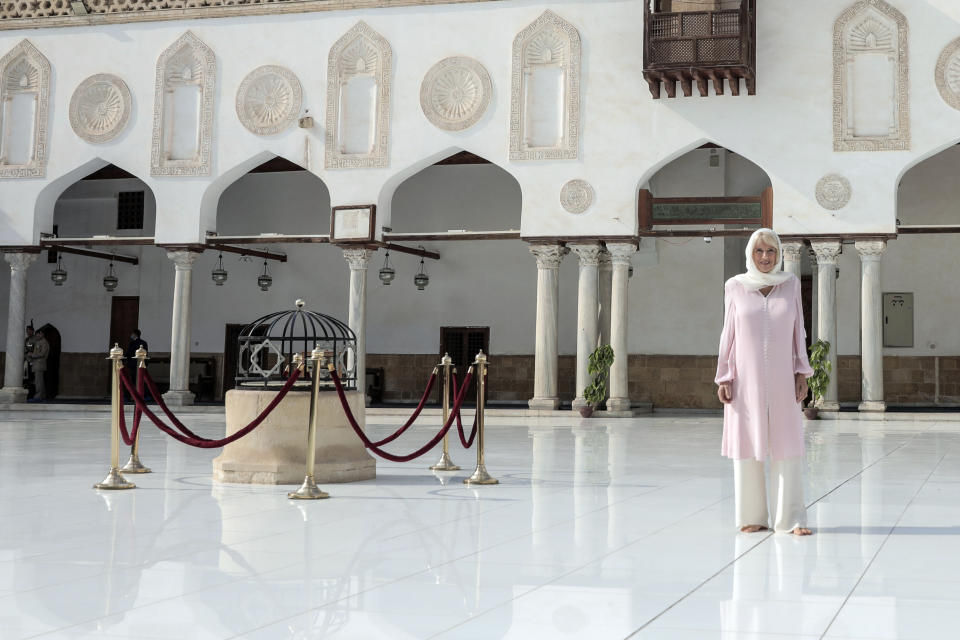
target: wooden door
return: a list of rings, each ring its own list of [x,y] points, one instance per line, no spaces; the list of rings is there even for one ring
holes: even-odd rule
[[[131,334],[138,328],[139,316],[139,296],[113,296],[111,303],[111,317],[108,350],[116,344],[125,350],[129,343]],[[142,338],[150,343],[149,335]]]
[[[440,355],[449,354],[458,373],[458,377],[462,380],[480,349],[489,356],[489,327],[441,327],[441,334]],[[476,383],[473,382],[465,400],[465,404],[476,405]],[[486,390],[487,398],[491,397],[489,383]]]

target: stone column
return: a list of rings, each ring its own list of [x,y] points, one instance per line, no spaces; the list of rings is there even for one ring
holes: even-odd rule
[[[800,280],[802,272],[801,265],[801,251],[803,244],[798,241],[785,241],[781,243],[783,255],[783,270],[792,273]]]
[[[175,263],[175,279],[173,301],[170,359],[169,390],[163,394],[164,401],[171,406],[187,406],[194,404],[194,395],[189,390],[189,376],[190,354],[192,270],[196,260],[200,257],[200,252],[185,250],[167,250],[167,257]]]
[[[830,343],[829,360],[831,364],[830,382],[825,395],[820,401],[819,408],[828,411],[835,411],[839,409],[837,379],[838,375],[836,297],[836,265],[841,246],[839,241],[816,241],[811,244],[816,254],[818,266],[818,338]]]
[[[629,411],[631,406],[628,385],[628,321],[629,307],[628,294],[631,257],[637,250],[637,245],[625,243],[607,243],[607,249],[610,253],[612,266],[612,289],[610,343],[614,352],[614,362],[610,369],[609,384],[609,397],[606,407],[608,411]]]
[[[4,259],[10,264],[10,282],[5,362],[3,386],[0,390],[0,403],[23,403],[27,396],[27,389],[22,386],[23,375],[27,281],[27,269],[38,257],[39,253],[4,253]]]
[[[577,333],[576,396],[571,407],[575,410],[587,405],[584,396],[584,389],[592,382],[588,370],[589,355],[597,348],[599,334],[598,281],[600,256],[602,249],[598,242],[589,244],[572,244],[568,246],[579,258],[578,311]]]
[[[534,382],[534,397],[528,402],[530,409],[555,409],[559,408],[558,383],[558,340],[557,331],[559,311],[558,301],[559,291],[558,268],[568,249],[559,245],[532,245],[529,250],[536,257],[538,270],[535,361]]]
[[[600,258],[599,273],[599,323],[600,327],[599,334],[599,344],[610,344],[610,331],[612,283],[612,266],[609,253],[605,249],[601,254]]]
[[[818,266],[815,253],[812,249],[808,249],[808,255],[810,260],[812,281],[814,286],[811,287],[811,327],[810,336],[811,342],[815,342],[818,338]]]
[[[883,387],[882,296],[880,277],[880,262],[887,243],[883,240],[856,241],[855,246],[861,258],[861,345],[862,395],[859,411],[885,411]]]
[[[366,378],[365,374],[366,352],[365,336],[366,322],[366,287],[367,271],[373,250],[366,248],[344,248],[343,253],[350,269],[350,279],[348,325],[354,332],[357,338],[355,366],[356,370],[356,389],[365,395],[365,388]]]

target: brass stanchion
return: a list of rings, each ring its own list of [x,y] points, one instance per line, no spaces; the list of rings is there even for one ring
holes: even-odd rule
[[[128,481],[119,470],[119,443],[120,439],[119,428],[120,396],[120,382],[119,378],[120,370],[123,366],[123,351],[117,343],[109,353],[109,360],[111,360],[112,399],[111,406],[111,465],[109,473],[103,481],[94,485],[95,489],[115,490],[135,488],[135,484]]]
[[[312,365],[311,394],[310,399],[306,462],[306,476],[300,488],[295,492],[288,493],[288,499],[300,499],[311,500],[329,498],[329,494],[319,489],[314,479],[316,437],[320,368],[325,360],[323,351],[317,347],[309,354]],[[293,358],[295,364],[302,370],[304,366],[303,355],[295,354]]]
[[[447,422],[450,412],[451,376],[453,369],[453,364],[452,359],[446,352],[439,366],[443,368],[443,385],[442,389],[443,419],[443,425]],[[450,471],[461,470],[460,466],[454,464],[449,454],[449,450],[448,433],[443,436],[442,453],[440,460],[434,465],[428,468],[437,471]]]
[[[151,470],[142,464],[138,455],[140,434],[139,429],[131,449],[130,457],[126,464],[121,468],[121,472],[137,474],[151,473]],[[141,346],[136,351],[135,356],[138,363],[137,370],[138,374],[140,369],[146,369],[147,351]],[[142,385],[137,385],[137,392],[143,395],[143,390]],[[141,376],[137,375],[138,381]]]
[[[487,357],[481,350],[477,355],[474,363],[478,380],[476,416],[478,433],[477,456],[477,465],[475,470],[469,478],[464,479],[464,484],[493,485],[500,481],[490,476],[485,467],[484,456],[484,415],[486,375],[487,371]]]

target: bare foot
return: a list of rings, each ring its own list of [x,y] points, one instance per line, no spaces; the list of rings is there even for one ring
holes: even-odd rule
[[[812,530],[807,528],[798,527],[791,531],[792,534],[799,536],[807,536],[812,535]]]
[[[741,527],[740,531],[746,533],[751,533],[765,531],[769,530],[767,526],[761,525],[747,525],[742,527]]]

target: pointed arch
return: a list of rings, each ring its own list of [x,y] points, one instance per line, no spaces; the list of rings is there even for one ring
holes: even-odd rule
[[[48,104],[50,89],[50,63],[29,40],[24,39],[0,60],[0,144],[0,178],[27,178],[44,177],[47,161]]]
[[[188,30],[159,56],[156,68],[154,112],[151,163],[151,176],[210,176],[212,147],[214,94],[216,79],[216,62],[213,50]]]
[[[328,61],[325,167],[329,169],[346,168],[378,168],[388,166],[389,157],[392,50],[388,41],[363,21],[359,22],[331,46]],[[363,114],[373,111],[373,120],[368,122]]]

